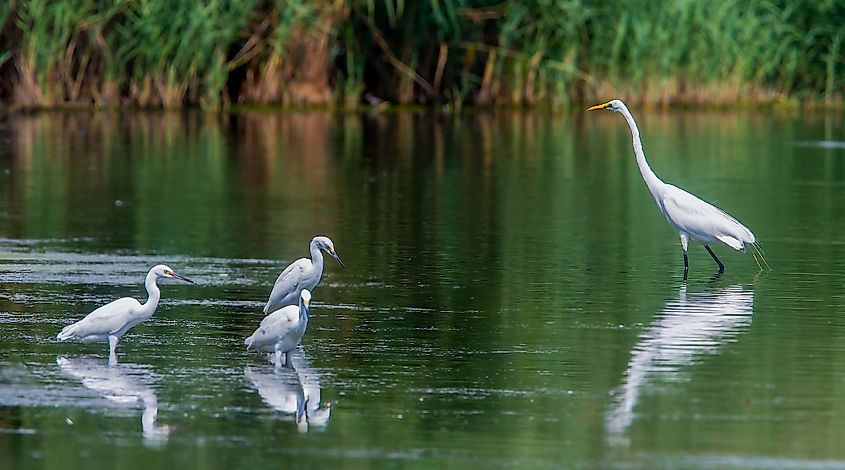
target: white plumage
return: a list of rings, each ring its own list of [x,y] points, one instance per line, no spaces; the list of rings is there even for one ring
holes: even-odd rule
[[[670,224],[679,232],[684,258],[684,280],[688,274],[688,241],[701,242],[719,267],[719,273],[724,272],[724,265],[707,244],[719,241],[738,251],[744,251],[747,246],[756,247],[756,238],[750,230],[734,218],[722,210],[706,202],[689,192],[660,180],[650,168],[644,154],[640,137],[636,122],[624,103],[620,100],[613,100],[606,103],[588,108],[588,111],[603,109],[621,113],[624,117],[632,133],[634,151],[640,172],[652,196]],[[761,251],[757,250],[754,257],[759,254],[764,264]]]
[[[286,267],[276,280],[266,305],[263,310],[265,315],[288,305],[297,305],[302,290],[306,289],[312,291],[320,282],[323,270],[324,260],[322,253],[323,250],[338,261],[342,267],[346,268],[335,250],[332,240],[323,236],[318,236],[313,238],[310,244],[311,258],[300,258]]]
[[[251,336],[247,337],[244,342],[248,350],[254,350],[262,352],[275,354],[275,363],[276,367],[281,367],[281,355],[285,353],[285,365],[292,368],[291,353],[299,343],[306,331],[308,320],[308,311],[311,295],[310,290],[304,289],[300,293],[299,306],[285,306],[264,317],[260,325]]]
[[[663,190],[661,202],[663,211],[668,221],[681,233],[687,234],[689,238],[697,242],[706,244],[719,240],[737,251],[745,251],[745,245],[755,243],[755,236],[750,230],[724,211],[673,185],[666,184]]]
[[[117,364],[116,349],[119,339],[132,327],[148,319],[154,314],[160,299],[160,290],[157,285],[157,278],[164,277],[177,279],[194,284],[191,280],[177,274],[166,265],[157,265],[150,270],[146,277],[145,286],[149,297],[143,305],[136,299],[127,297],[116,300],[93,311],[81,320],[64,328],[57,336],[58,341],[76,341],[84,343],[101,342],[108,342],[110,346],[110,352],[109,363]]]

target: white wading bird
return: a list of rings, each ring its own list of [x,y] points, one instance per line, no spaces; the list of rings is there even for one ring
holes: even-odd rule
[[[301,258],[290,264],[278,277],[272,290],[267,303],[263,310],[265,315],[289,305],[295,305],[299,302],[300,294],[303,289],[312,290],[319,284],[322,275],[324,261],[322,249],[331,256],[345,269],[344,265],[334,248],[332,240],[324,236],[318,236],[313,238],[310,244],[311,259]]]
[[[160,291],[156,283],[157,279],[161,277],[172,278],[193,284],[194,282],[177,274],[169,267],[165,265],[157,265],[150,270],[146,277],[145,286],[148,293],[148,300],[143,304],[133,298],[127,297],[116,300],[95,310],[79,321],[66,327],[57,335],[57,339],[61,341],[73,340],[84,343],[101,342],[108,342],[110,346],[109,364],[117,364],[116,348],[121,336],[134,326],[148,319],[154,314],[160,299]]]
[[[687,279],[689,267],[687,251],[689,241],[702,243],[717,265],[720,273],[724,272],[724,265],[708,245],[717,240],[738,251],[745,251],[746,246],[751,246],[755,251],[751,253],[762,271],[757,255],[767,267],[763,254],[757,245],[754,234],[746,227],[722,210],[675,186],[665,183],[657,177],[650,167],[643,152],[642,144],[636,122],[624,103],[620,100],[613,100],[606,103],[590,107],[587,111],[604,110],[622,113],[632,133],[634,150],[638,167],[645,182],[658,207],[672,226],[679,232],[684,257],[684,279]]]
[[[281,367],[281,355],[285,353],[285,363],[286,367],[292,367],[292,353],[305,333],[308,321],[308,312],[311,295],[310,290],[302,289],[298,306],[291,305],[283,307],[264,317],[260,325],[251,336],[245,339],[244,343],[248,350],[255,350],[268,353],[275,353],[274,363],[276,367]]]

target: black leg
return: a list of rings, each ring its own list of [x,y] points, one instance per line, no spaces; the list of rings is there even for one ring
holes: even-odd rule
[[[688,276],[689,266],[688,260],[688,256],[686,251],[683,252],[684,264],[684,274],[683,279],[687,281]]]
[[[717,264],[719,268],[719,272],[720,274],[724,272],[724,266],[723,264],[716,255],[711,249],[708,245],[704,245],[705,248]]]

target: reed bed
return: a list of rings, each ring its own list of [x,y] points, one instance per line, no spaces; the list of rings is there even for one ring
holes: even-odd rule
[[[175,108],[194,105],[214,110],[236,104],[332,105],[437,104],[459,110],[465,105],[560,106],[616,96],[651,105],[685,104],[722,105],[769,103],[799,103],[834,106],[843,102],[845,4],[838,2],[793,1],[691,0],[556,0],[486,1],[460,0],[9,0],[0,3],[0,102],[19,109],[70,106]]]

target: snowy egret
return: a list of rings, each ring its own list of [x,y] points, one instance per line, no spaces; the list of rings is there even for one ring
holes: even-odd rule
[[[323,250],[335,259],[345,269],[344,265],[336,251],[330,238],[323,236],[318,236],[313,238],[310,244],[311,259],[305,258],[298,259],[292,263],[280,274],[275,283],[267,303],[263,310],[266,315],[288,305],[295,305],[299,302],[300,292],[304,289],[312,290],[319,284],[323,270]]]
[[[283,307],[266,316],[252,335],[245,339],[244,343],[249,349],[275,354],[275,367],[281,367],[281,355],[285,353],[285,363],[286,367],[292,367],[292,352],[299,343],[305,332],[308,321],[308,312],[311,295],[310,290],[304,289],[301,292],[298,306],[291,305]]]
[[[646,184],[658,207],[672,226],[678,230],[683,251],[684,267],[684,279],[687,279],[689,267],[687,250],[689,241],[701,243],[716,263],[720,273],[724,272],[724,265],[708,245],[717,240],[738,251],[745,251],[746,246],[750,246],[755,250],[752,254],[761,269],[757,254],[765,265],[762,252],[757,245],[755,235],[746,227],[724,211],[675,186],[665,183],[657,177],[650,167],[643,152],[642,144],[636,122],[624,103],[620,100],[616,99],[606,103],[590,107],[586,111],[605,110],[622,113],[632,133],[634,150],[639,169]]]
[[[117,364],[116,348],[121,336],[134,326],[148,319],[154,314],[160,299],[160,291],[156,283],[159,277],[171,278],[194,284],[194,282],[176,273],[169,267],[165,265],[157,265],[150,270],[146,277],[145,286],[148,293],[148,300],[143,304],[133,298],[127,297],[116,300],[95,310],[79,321],[66,327],[57,335],[57,339],[61,341],[72,340],[84,343],[101,342],[108,342],[110,346],[109,364]]]

